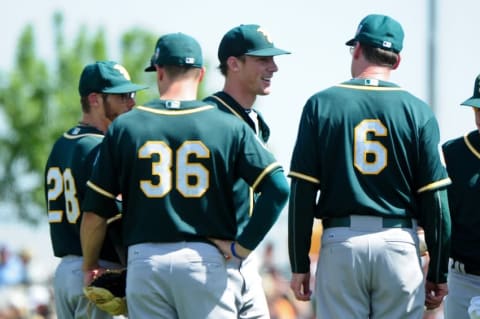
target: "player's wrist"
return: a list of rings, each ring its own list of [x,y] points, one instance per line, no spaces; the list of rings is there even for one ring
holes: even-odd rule
[[[242,257],[237,254],[235,246],[235,242],[233,240],[230,245],[230,251],[233,257],[235,257],[239,259],[243,259]]]
[[[239,259],[243,259],[247,258],[250,252],[251,251],[238,244],[237,242],[233,241],[230,245],[230,251],[232,255],[233,256]]]
[[[94,265],[89,264],[85,264],[85,262],[82,266],[82,271],[85,272],[91,272],[98,271],[101,267],[97,264],[92,264]]]

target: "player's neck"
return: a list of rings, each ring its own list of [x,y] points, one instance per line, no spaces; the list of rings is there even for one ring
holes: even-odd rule
[[[354,75],[354,78],[367,79],[374,79],[386,81],[389,81],[391,72],[391,69],[387,67],[377,66],[369,66],[362,69],[360,73],[356,75]]]
[[[239,85],[235,86],[233,85],[229,85],[226,83],[223,89],[224,92],[228,94],[238,103],[245,109],[251,109],[256,99],[256,95],[253,95],[247,92],[242,91],[241,86]]]
[[[84,114],[82,118],[79,122],[80,125],[88,126],[93,127],[103,132],[105,132],[107,127],[108,127],[107,119],[105,118],[104,120],[100,119],[96,119],[92,116],[89,115],[91,114]]]
[[[181,101],[196,100],[197,98],[198,86],[198,82],[184,81],[177,81],[175,82],[171,82],[167,83],[161,87],[159,86],[160,95],[160,99],[165,100],[174,100]]]

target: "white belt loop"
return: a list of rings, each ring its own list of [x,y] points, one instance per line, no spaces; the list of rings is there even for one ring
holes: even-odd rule
[[[465,265],[462,263],[456,260],[453,260],[452,258],[452,268],[459,272],[463,273],[464,274],[466,273],[465,269]]]

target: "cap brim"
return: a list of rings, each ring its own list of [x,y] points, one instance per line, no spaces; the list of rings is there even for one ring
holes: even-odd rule
[[[258,50],[253,51],[245,53],[245,55],[252,56],[274,56],[287,54],[291,54],[292,53],[284,50],[272,47],[273,48],[269,48]]]
[[[147,67],[143,70],[146,72],[152,72],[156,71],[156,69],[154,65],[151,65]]]
[[[345,45],[350,46],[356,45],[354,44],[358,41],[354,38],[350,40],[345,43]]]
[[[461,103],[461,105],[473,107],[480,108],[480,97],[472,97]]]
[[[125,84],[109,88],[102,91],[102,93],[119,94],[133,92],[146,89],[149,87],[145,85],[141,85],[133,83],[127,83]]]

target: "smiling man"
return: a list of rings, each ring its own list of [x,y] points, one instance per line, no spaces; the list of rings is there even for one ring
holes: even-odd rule
[[[219,109],[232,114],[246,122],[254,131],[263,143],[267,142],[270,135],[270,130],[263,118],[253,106],[257,96],[269,95],[272,77],[278,69],[273,57],[291,53],[275,47],[269,35],[261,26],[254,24],[243,24],[229,30],[223,37],[218,48],[219,70],[225,78],[224,89],[206,98],[205,101],[215,104]],[[243,292],[243,302],[239,318],[269,318],[267,302],[262,288],[262,284],[253,255],[242,263],[242,271],[248,284],[244,285],[249,290]],[[253,211],[254,199],[254,193],[242,179],[238,179],[234,186],[234,207],[237,217],[237,234],[241,233],[243,229],[248,222]]]

